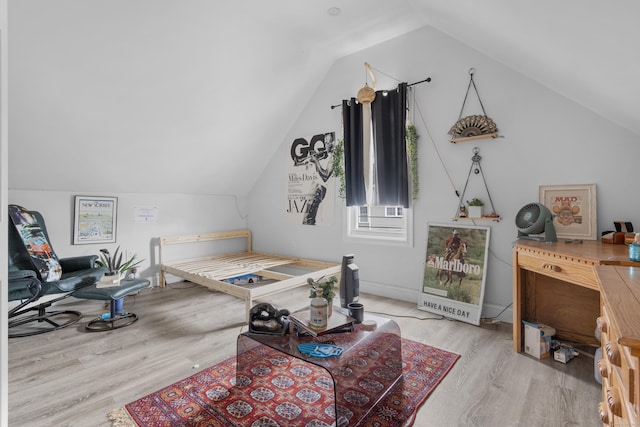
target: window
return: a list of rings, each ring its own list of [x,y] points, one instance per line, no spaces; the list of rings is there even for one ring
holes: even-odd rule
[[[402,214],[403,207],[395,206],[388,206],[386,207],[385,208],[385,216],[388,217],[402,217],[403,213]]]
[[[406,123],[406,83],[401,83],[395,91],[380,92],[373,103],[364,105],[356,102],[353,98],[349,101],[343,101],[343,127],[345,138],[345,163],[347,193],[346,226],[347,238],[376,240],[413,246],[412,219],[412,209],[402,207],[409,206],[409,182],[404,180],[408,175],[406,156],[406,136],[404,130]],[[374,202],[388,204],[383,206],[365,205]]]
[[[366,229],[371,227],[369,212],[368,206],[361,206],[357,207],[358,210],[357,227]]]
[[[374,240],[396,243],[404,245],[413,246],[412,220],[411,209],[400,206],[381,206],[363,205],[347,207],[347,237],[350,238]],[[370,156],[370,169],[372,172],[375,168],[375,157],[372,150]],[[375,180],[372,179],[375,193]]]
[[[377,240],[412,246],[412,210],[394,206],[368,206],[356,206],[347,208],[347,238]]]

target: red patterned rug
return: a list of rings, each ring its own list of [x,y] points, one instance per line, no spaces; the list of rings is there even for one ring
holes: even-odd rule
[[[335,423],[335,410],[331,379],[323,369],[263,347],[259,347],[261,363],[269,367],[259,380],[248,384],[236,384],[236,360],[235,356],[183,380],[136,400],[108,414],[113,427],[228,427],[232,426],[249,427],[313,427],[330,426]],[[403,377],[361,425],[371,427],[399,427],[412,425],[416,411],[451,369],[460,356],[456,354],[402,338]],[[351,408],[346,407],[338,410],[349,412]]]

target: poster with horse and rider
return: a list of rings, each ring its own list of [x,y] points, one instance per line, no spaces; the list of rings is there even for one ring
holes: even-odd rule
[[[484,293],[489,242],[490,227],[428,223],[426,255],[424,269],[424,276],[418,308],[458,320],[477,325],[480,323]]]

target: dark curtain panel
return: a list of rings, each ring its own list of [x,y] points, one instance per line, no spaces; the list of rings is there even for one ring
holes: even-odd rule
[[[345,185],[346,183],[346,206],[358,206],[367,205],[363,167],[363,132],[362,105],[356,102],[355,98],[351,98],[350,102],[344,99],[342,104],[344,135]]]
[[[371,104],[372,114],[373,133],[375,160],[375,176],[377,192],[377,204],[387,206],[398,206],[409,207],[409,184],[405,133],[406,135],[406,83],[401,83],[395,91],[387,91],[385,96],[383,91],[377,91],[375,101]]]

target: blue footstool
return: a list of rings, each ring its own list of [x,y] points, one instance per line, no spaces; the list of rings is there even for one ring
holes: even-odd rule
[[[91,320],[85,327],[86,331],[96,332],[112,330],[128,326],[136,322],[139,318],[133,313],[127,313],[118,308],[119,302],[126,296],[134,293],[149,286],[150,282],[144,279],[134,279],[132,280],[122,280],[118,286],[99,288],[95,285],[77,290],[72,295],[77,298],[84,299],[103,300],[110,301],[110,313],[103,315],[98,318]]]

